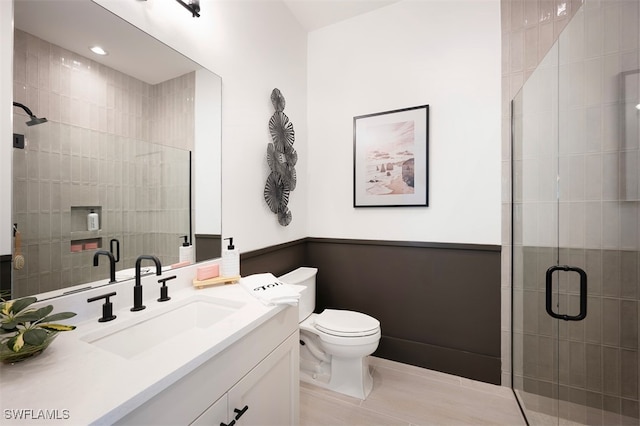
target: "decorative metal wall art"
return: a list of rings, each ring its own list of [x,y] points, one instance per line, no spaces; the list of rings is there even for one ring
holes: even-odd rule
[[[264,195],[265,200],[271,211],[277,215],[279,224],[286,227],[292,221],[292,214],[288,207],[290,192],[295,189],[297,180],[295,166],[297,162],[297,153],[293,147],[295,136],[293,125],[283,111],[285,107],[285,100],[279,89],[275,88],[271,94],[271,101],[275,110],[269,121],[269,131],[272,139],[267,148],[267,161],[270,169],[270,173],[265,184]]]

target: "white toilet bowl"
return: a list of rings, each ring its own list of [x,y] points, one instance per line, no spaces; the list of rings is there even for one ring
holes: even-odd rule
[[[370,316],[356,312],[348,311],[325,310],[320,314],[313,314],[300,323],[301,355],[301,380],[338,392],[361,399],[366,399],[373,387],[373,382],[368,362],[368,356],[377,349],[381,335],[379,322]],[[333,328],[351,328],[351,331],[339,330],[329,330],[323,327],[322,319],[336,314],[344,318],[361,316],[374,327],[358,331],[353,331],[353,327],[348,327],[350,322],[344,323],[345,327],[339,326],[339,322],[335,322]],[[321,351],[319,356],[318,349]]]
[[[326,309],[320,314],[313,313],[315,306],[317,268],[301,267],[278,278],[285,283],[304,286],[299,303],[300,345],[300,380],[309,383],[364,400],[372,390],[373,382],[367,358],[377,349],[381,335],[380,322],[367,314],[345,310]]]

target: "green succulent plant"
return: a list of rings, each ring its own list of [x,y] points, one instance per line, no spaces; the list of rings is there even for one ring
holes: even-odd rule
[[[77,314],[70,312],[63,312],[50,315],[53,310],[53,306],[49,305],[39,308],[28,307],[38,300],[35,296],[0,302],[0,345],[6,345],[12,352],[20,352],[27,345],[40,346],[50,337],[60,332],[75,330],[75,326],[53,323],[70,318]]]

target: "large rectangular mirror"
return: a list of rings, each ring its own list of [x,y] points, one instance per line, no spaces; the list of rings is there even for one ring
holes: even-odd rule
[[[219,248],[220,225],[220,78],[92,1],[36,0],[14,0],[14,55],[13,100],[21,105],[14,108],[13,203],[13,224],[16,230],[15,253],[24,259],[21,269],[14,265],[11,294],[14,298],[34,294],[49,297],[109,282],[109,263],[106,257],[101,258],[97,267],[92,266],[96,250],[119,251],[117,280],[131,279],[136,258],[141,254],[157,254],[165,267],[179,262],[179,249],[184,235],[193,244],[200,228],[201,238]],[[198,170],[194,159],[196,154],[208,156],[207,169]],[[88,48],[98,44],[108,52],[96,57]],[[88,214],[98,217],[98,230],[88,226]],[[34,125],[28,112],[47,122]],[[207,215],[197,215],[198,209],[206,205]],[[215,248],[206,256],[217,255]]]

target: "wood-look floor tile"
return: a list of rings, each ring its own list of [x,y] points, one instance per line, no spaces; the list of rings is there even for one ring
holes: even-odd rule
[[[350,426],[354,425],[371,426],[409,426],[408,422],[368,410],[350,403],[341,401],[336,398],[324,396],[320,394],[301,389],[300,400],[300,426]]]
[[[355,406],[359,406],[363,400],[353,397],[349,396],[339,393],[325,389],[324,388],[303,382],[300,382],[300,388],[301,392],[306,392],[317,397],[325,399],[335,399],[341,402],[350,404]]]
[[[306,426],[317,425],[353,425],[357,424],[386,425],[507,425],[512,426],[525,424],[513,395],[509,389],[477,382],[451,375],[382,359],[371,357],[370,362],[373,369],[374,387],[368,398],[363,401],[313,386],[305,383],[301,383],[301,424]]]
[[[449,383],[459,384],[461,378],[458,376],[431,370],[398,362],[375,357],[370,357],[370,364],[374,369],[377,367],[382,367],[395,370],[403,373],[415,375],[437,381]]]
[[[508,399],[513,399],[514,397],[513,391],[509,388],[504,386],[495,385],[487,383],[476,381],[470,379],[464,378],[460,378],[461,386],[470,388],[480,392],[484,392],[489,393],[493,395]]]
[[[374,371],[374,389],[367,400],[362,403],[362,407],[369,408],[383,414],[405,419],[416,425],[456,425],[467,424],[471,425],[492,424],[517,425],[524,424],[514,399],[510,400],[484,392],[479,391],[453,383],[438,382],[421,376],[406,374],[382,367],[377,367]]]

